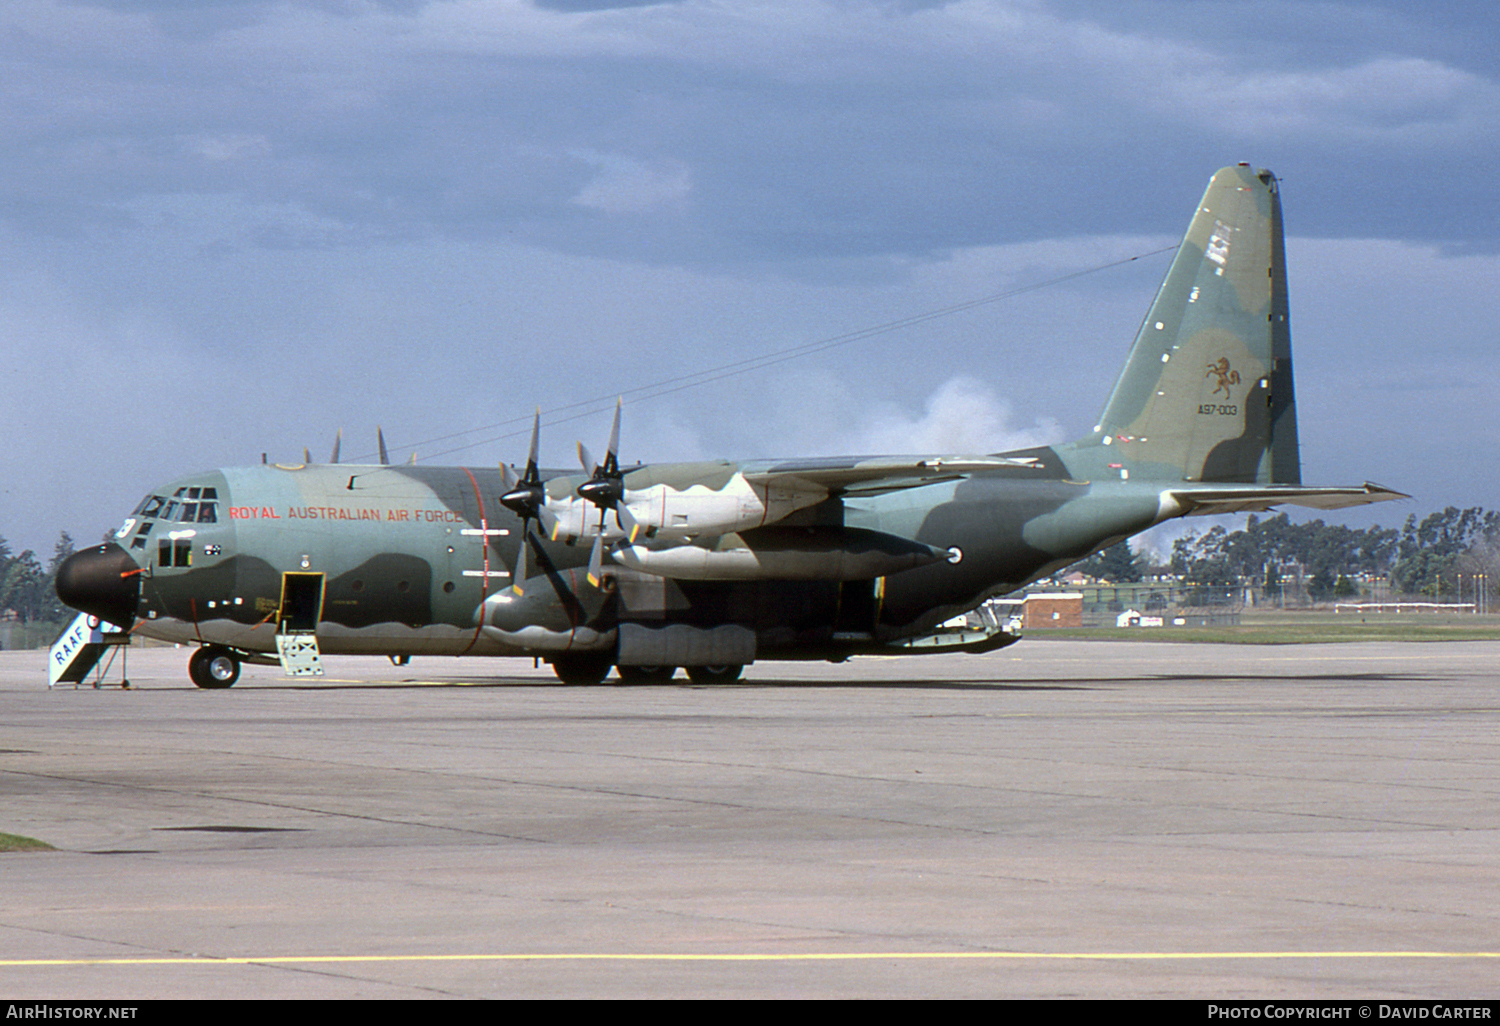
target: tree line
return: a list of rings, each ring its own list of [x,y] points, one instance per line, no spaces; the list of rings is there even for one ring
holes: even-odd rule
[[[27,549],[16,555],[7,540],[0,535],[0,617],[25,624],[56,623],[60,626],[72,618],[73,613],[58,600],[54,585],[58,568],[65,559],[74,552],[74,541],[65,530],[57,541],[51,558],[44,567],[34,551]]]
[[[1194,531],[1176,540],[1166,562],[1158,562],[1124,542],[1096,554],[1077,566],[1083,573],[1115,583],[1137,582],[1148,576],[1172,575],[1183,582],[1201,586],[1255,587],[1271,598],[1293,586],[1315,601],[1357,596],[1363,579],[1387,578],[1394,594],[1450,599],[1473,596],[1481,582],[1488,594],[1500,593],[1500,512],[1450,507],[1419,520],[1410,514],[1401,530],[1378,527],[1357,529],[1316,520],[1294,524],[1285,513],[1263,518],[1251,515],[1242,529],[1230,531],[1219,524],[1202,533]]]

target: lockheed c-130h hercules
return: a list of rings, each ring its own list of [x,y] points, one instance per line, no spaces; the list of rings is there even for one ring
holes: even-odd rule
[[[543,658],[566,682],[599,682],[613,666],[624,680],[661,680],[682,666],[694,680],[730,680],[755,659],[843,660],[853,655],[991,651],[1017,639],[1001,627],[965,633],[937,630],[943,622],[1172,517],[1269,509],[1284,502],[1326,510],[1401,496],[1380,486],[1310,487],[1301,485],[1278,182],[1270,172],[1239,164],[1214,174],[1094,429],[1074,443],[987,455],[802,459],[619,466],[619,407],[604,460],[582,475],[540,471],[536,463],[536,428],[525,469],[374,465],[257,465],[192,475],[153,490],[108,543],[75,554],[59,569],[57,591],[67,604],[134,633],[198,647],[188,664],[191,679],[202,687],[229,687],[244,660],[281,664],[291,673],[319,672],[321,654],[524,656]]]

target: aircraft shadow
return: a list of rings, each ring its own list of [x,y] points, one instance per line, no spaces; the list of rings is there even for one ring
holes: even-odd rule
[[[922,680],[918,679],[808,679],[744,680],[720,684],[696,684],[682,677],[667,683],[609,681],[595,685],[570,685],[539,678],[469,678],[434,680],[351,681],[253,683],[254,690],[308,691],[432,689],[437,688],[517,688],[633,690],[658,689],[696,690],[867,689],[918,691],[1084,691],[1154,683],[1210,684],[1240,682],[1369,683],[1390,683],[1432,681],[1436,677],[1413,673],[1337,672],[1289,675],[1268,670],[1264,673],[1187,674],[1143,674],[1135,676],[1056,679],[1047,678]]]

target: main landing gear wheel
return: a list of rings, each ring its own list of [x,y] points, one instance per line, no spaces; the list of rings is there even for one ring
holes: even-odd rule
[[[742,664],[724,664],[720,665],[692,666],[686,668],[686,672],[693,683],[701,685],[712,684],[722,684],[732,682],[739,678],[743,669]]]
[[[196,686],[206,689],[223,689],[231,687],[238,679],[240,672],[240,663],[233,653],[226,649],[206,645],[194,652],[189,661],[189,676]]]
[[[550,662],[554,672],[562,683],[572,685],[595,685],[603,682],[612,667],[612,658],[607,654],[583,653],[559,656]]]
[[[639,683],[648,684],[669,682],[675,674],[677,668],[673,666],[622,666],[615,667],[621,682],[634,684]]]

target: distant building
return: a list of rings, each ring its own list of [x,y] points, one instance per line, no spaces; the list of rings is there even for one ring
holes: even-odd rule
[[[1078,628],[1083,626],[1083,594],[1079,592],[1028,593],[1025,604],[1024,625],[1026,630],[1052,628]]]

